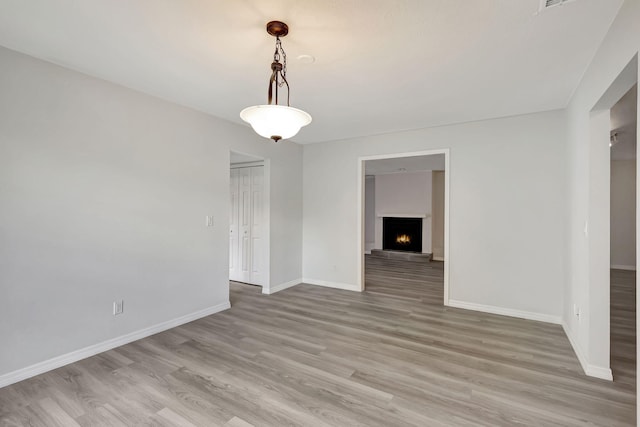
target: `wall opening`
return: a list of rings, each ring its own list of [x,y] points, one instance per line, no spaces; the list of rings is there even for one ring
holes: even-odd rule
[[[611,284],[611,268],[614,264],[612,246],[612,205],[611,195],[612,191],[612,150],[615,140],[619,135],[614,137],[615,131],[612,121],[612,110],[623,97],[637,82],[638,77],[637,56],[632,59],[611,84],[590,112],[588,150],[588,180],[588,216],[583,233],[587,236],[588,266],[587,299],[582,307],[577,307],[574,301],[574,313],[586,327],[587,337],[587,364],[584,371],[589,375],[614,381],[611,368],[611,347],[612,343],[611,304],[612,291]],[[637,225],[638,217],[634,211],[633,220]]]
[[[265,160],[259,157],[231,151],[230,156],[230,195],[229,230],[229,277],[230,281],[253,285],[262,286],[263,292],[268,291],[269,283],[269,270],[268,218],[267,211],[269,204],[266,180],[267,169],[265,165]]]
[[[358,208],[359,230],[358,258],[360,262],[358,280],[361,290],[365,289],[366,267],[367,263],[371,264],[372,257],[394,258],[394,253],[400,255],[396,258],[421,263],[430,263],[437,250],[439,256],[432,268],[441,268],[444,282],[443,297],[444,304],[448,306],[449,282],[448,237],[448,214],[449,210],[448,175],[449,150],[443,149],[411,153],[402,153],[365,157],[359,158],[359,200]],[[392,222],[394,229],[387,228]]]
[[[610,268],[610,364],[614,381],[633,385],[635,379],[633,373],[636,369],[636,250],[636,227],[637,135],[637,83],[610,109],[611,132],[610,130]]]

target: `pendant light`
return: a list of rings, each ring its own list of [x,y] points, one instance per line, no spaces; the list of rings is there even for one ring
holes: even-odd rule
[[[272,72],[269,84],[267,105],[259,105],[245,108],[240,113],[240,117],[251,125],[255,132],[264,137],[271,139],[275,142],[295,136],[303,126],[308,125],[312,120],[311,116],[302,110],[290,107],[289,98],[289,86],[286,76],[286,54],[282,47],[280,39],[288,34],[288,27],[285,23],[278,21],[272,21],[266,24],[266,31],[276,38],[275,50],[271,68]],[[278,88],[285,85],[287,89],[287,105],[278,105],[279,98],[278,93]]]

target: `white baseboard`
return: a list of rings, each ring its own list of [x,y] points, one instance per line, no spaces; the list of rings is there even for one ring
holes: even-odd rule
[[[632,271],[636,271],[636,266],[634,265],[611,265],[610,268],[612,269],[627,270]]]
[[[587,367],[585,370],[585,374],[589,376],[609,381],[613,381],[613,377],[611,369],[609,368],[600,367],[592,365],[587,365]]]
[[[4,387],[9,385],[61,367],[106,351],[155,334],[230,308],[230,302],[228,301],[223,303],[164,322],[118,337],[99,343],[41,362],[35,364],[0,376],[0,388]]]
[[[302,283],[302,279],[300,278],[273,286],[272,286],[268,289],[267,289],[263,287],[262,292],[264,294],[272,294],[297,285],[301,283]]]
[[[562,322],[561,317],[552,315],[518,310],[500,307],[485,305],[449,299],[448,306],[465,309],[501,315],[531,320],[539,321],[556,324],[561,324]]]
[[[434,261],[440,261],[444,262],[444,257],[439,257],[433,256],[432,259]]]
[[[566,323],[562,321],[562,326],[565,333],[586,375],[589,376],[606,380],[613,381],[613,377],[611,369],[592,365],[588,363],[588,361],[581,348],[573,338],[573,334]]]
[[[351,291],[360,292],[362,291],[359,286],[354,284],[350,284],[335,282],[326,281],[306,278],[303,278],[303,283],[319,286]]]

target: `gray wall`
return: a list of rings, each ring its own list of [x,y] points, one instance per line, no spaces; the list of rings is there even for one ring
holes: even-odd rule
[[[619,160],[611,162],[611,234],[611,256],[610,263],[613,268],[635,269],[636,261],[636,159],[631,160]]]
[[[450,295],[453,300],[538,314],[559,322],[561,313],[565,255],[564,227],[565,223],[565,116],[562,110],[521,116],[310,145],[304,147],[304,189],[303,278],[353,289],[358,288],[358,170],[358,157],[446,148],[450,149]]]
[[[249,128],[227,122],[2,48],[0,48],[0,302],[0,375],[195,312],[227,303],[228,297],[229,149],[266,158],[271,164],[271,286],[301,278],[301,147],[290,143],[275,145],[256,136]],[[112,301],[125,299],[125,314],[112,316]],[[215,215],[215,227],[205,228],[205,215]]]
[[[376,193],[376,180],[375,176],[367,176],[365,180],[365,211],[364,215],[365,225],[364,229],[365,237],[365,252],[369,253],[375,246],[375,239],[376,217],[375,207],[376,199],[375,195]]]
[[[445,226],[444,222],[445,210],[445,171],[433,171],[432,206],[432,250],[434,260],[444,260],[444,230]]]

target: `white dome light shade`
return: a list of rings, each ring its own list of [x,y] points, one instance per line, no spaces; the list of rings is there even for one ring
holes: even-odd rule
[[[244,121],[249,123],[257,134],[266,138],[272,139],[277,142],[281,139],[288,139],[296,135],[302,127],[308,125],[312,120],[311,116],[307,113],[301,110],[292,107],[277,105],[259,105],[246,108],[240,112],[240,116]]]

